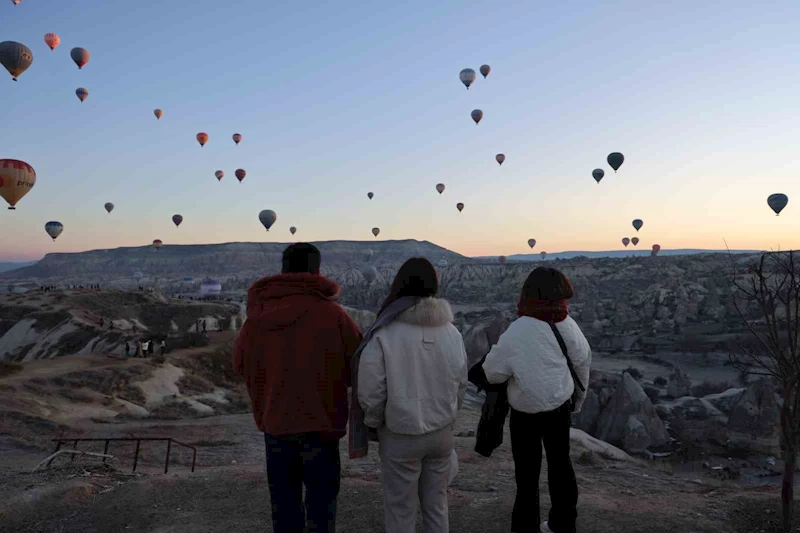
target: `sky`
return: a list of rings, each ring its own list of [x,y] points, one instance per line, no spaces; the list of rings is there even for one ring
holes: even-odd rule
[[[530,252],[526,240],[537,239],[535,251],[617,250],[623,237],[640,236],[640,247],[738,249],[786,249],[800,247],[800,212],[794,204],[800,168],[797,146],[800,139],[800,58],[796,28],[800,2],[688,1],[530,2],[444,1],[310,3],[254,0],[137,3],[133,2],[25,0],[17,6],[6,0],[0,3],[0,39],[24,42],[33,52],[33,65],[15,82],[0,70],[0,157],[27,161],[37,172],[36,184],[14,211],[0,209],[0,260],[33,260],[47,253],[146,245],[159,238],[167,245],[240,241],[261,242],[372,240],[371,228],[381,228],[379,239],[424,239],[468,256]],[[492,73],[466,90],[458,78],[460,69],[491,65]],[[776,191],[789,195],[789,205],[778,218],[767,208],[766,197]],[[76,45],[91,51],[91,61],[79,71],[68,55]],[[279,218],[268,234],[257,220],[261,209],[274,209]],[[43,224],[54,219],[66,227],[55,243],[46,235]],[[608,152],[623,152],[626,161],[616,175],[606,162]],[[51,53],[42,39],[47,32],[60,34],[62,45]],[[590,177],[594,167],[607,171],[600,185]],[[81,104],[73,91],[87,87],[90,97]],[[202,130],[211,136],[202,149],[194,136]],[[477,127],[469,115],[477,107],[485,112]],[[238,167],[248,172],[241,185],[233,175]],[[630,224],[635,217],[645,221],[637,234]],[[185,218],[179,229],[170,220],[177,212]],[[230,137],[237,131],[245,138],[237,147]],[[507,156],[502,167],[494,161],[500,151]],[[107,201],[117,206],[110,215],[102,208]],[[219,168],[227,174],[220,183],[213,175]],[[164,109],[163,119],[155,120],[153,109]],[[438,182],[447,184],[443,195],[434,190]]]

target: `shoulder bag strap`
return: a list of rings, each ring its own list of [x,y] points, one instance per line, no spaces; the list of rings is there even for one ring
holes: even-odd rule
[[[567,361],[567,364],[573,380],[575,384],[579,387],[582,392],[585,392],[585,388],[578,377],[571,360],[568,355],[567,348],[564,340],[554,323],[549,323],[550,326],[554,334],[563,354]]]

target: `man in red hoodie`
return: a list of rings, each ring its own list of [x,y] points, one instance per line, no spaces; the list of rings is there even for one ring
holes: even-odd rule
[[[361,334],[356,324],[336,301],[339,294],[338,285],[319,274],[321,259],[320,251],[311,244],[297,243],[283,251],[282,274],[259,279],[248,290],[247,319],[240,331],[233,350],[233,364],[238,373],[245,377],[257,426],[265,435],[267,472],[271,499],[274,533],[335,533],[336,502],[340,484],[339,440],[346,434],[348,412],[347,389],[350,385],[350,359],[361,341]],[[303,503],[303,484],[306,488],[305,509]]]

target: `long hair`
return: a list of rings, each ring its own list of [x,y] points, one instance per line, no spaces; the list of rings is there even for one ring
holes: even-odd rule
[[[406,296],[412,296],[420,298],[434,296],[438,291],[438,278],[435,270],[433,266],[427,259],[420,257],[414,257],[407,260],[400,268],[392,284],[388,295],[384,301],[379,314],[396,300]]]
[[[532,300],[557,301],[566,300],[572,297],[574,293],[573,287],[569,279],[561,272],[555,268],[545,267],[536,267],[529,275],[522,287],[520,298],[520,302],[526,302]]]

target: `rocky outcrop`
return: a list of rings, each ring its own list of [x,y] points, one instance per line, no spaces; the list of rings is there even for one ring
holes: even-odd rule
[[[464,340],[469,366],[471,367],[479,362],[488,352],[492,345],[496,344],[502,334],[508,327],[511,321],[509,317],[502,313],[497,313],[489,323],[477,323],[467,327],[462,333]]]
[[[762,379],[748,387],[731,410],[728,426],[731,447],[750,451],[777,454],[780,448],[779,429],[779,423],[780,409],[774,386],[768,379]]]
[[[720,411],[726,415],[730,414],[734,407],[739,401],[746,390],[745,388],[732,388],[723,392],[705,396],[703,399],[707,401]]]
[[[705,399],[688,396],[677,399],[665,406],[670,410],[671,417],[694,420],[706,420],[711,419],[727,421],[727,417],[711,403]]]
[[[678,398],[691,395],[691,390],[692,384],[691,380],[687,374],[683,372],[681,368],[677,365],[675,365],[672,372],[669,377],[666,393],[669,398]]]

